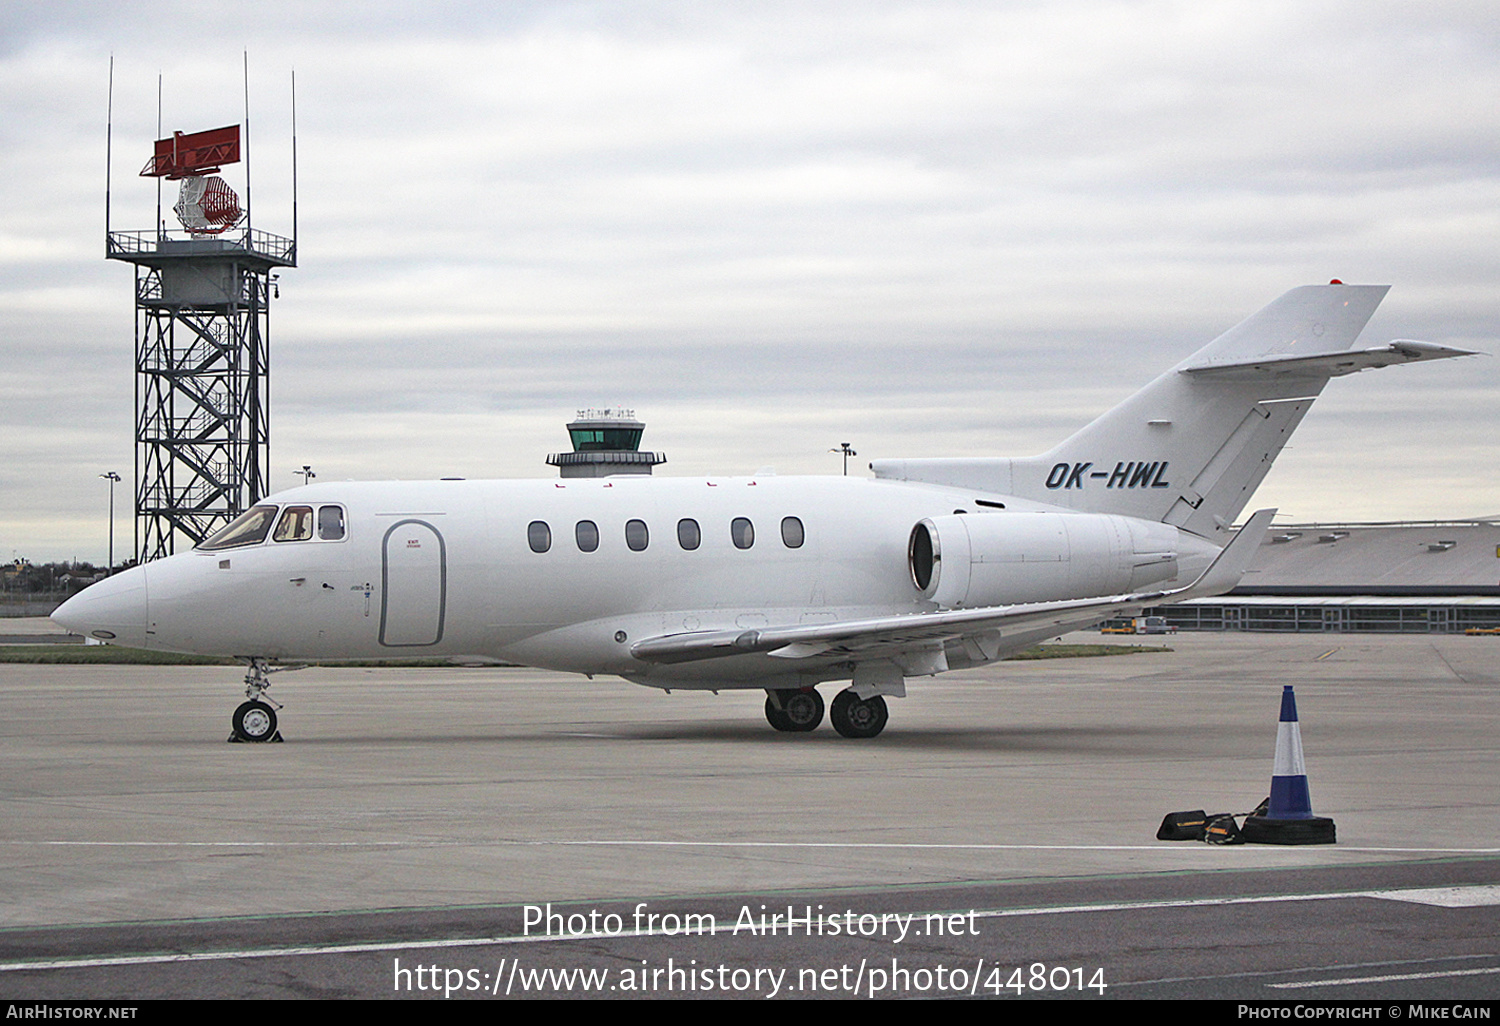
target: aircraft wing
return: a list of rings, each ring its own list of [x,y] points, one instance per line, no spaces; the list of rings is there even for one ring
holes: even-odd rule
[[[1362,370],[1423,361],[1473,355],[1477,353],[1414,340],[1396,340],[1386,345],[1362,350],[1325,353],[1310,355],[1278,355],[1235,361],[1205,363],[1183,368],[1182,372],[1193,376],[1229,380],[1252,380],[1283,376],[1320,377],[1342,376]]]
[[[1199,578],[1186,588],[1069,600],[888,616],[829,624],[799,625],[755,630],[688,632],[642,640],[633,646],[630,654],[645,663],[670,664],[757,653],[790,660],[830,654],[854,654],[883,649],[895,651],[972,638],[981,649],[998,648],[998,636],[1054,628],[1060,633],[1103,620],[1129,609],[1220,594],[1233,588],[1239,581],[1271,523],[1274,508],[1256,512]]]

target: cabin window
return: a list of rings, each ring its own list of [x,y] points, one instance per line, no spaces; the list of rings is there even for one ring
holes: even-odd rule
[[[804,544],[805,536],[804,526],[798,517],[788,517],[781,519],[781,533],[784,544],[789,548],[799,548]]]
[[[264,541],[279,508],[274,505],[258,505],[247,511],[197,547],[201,550],[218,550],[259,544]]]
[[[731,524],[731,536],[734,546],[740,549],[748,549],[754,544],[754,530],[750,519],[739,517],[733,520]]]
[[[693,519],[683,519],[678,522],[677,531],[680,547],[685,550],[695,550],[701,545],[701,532],[698,522]]]
[[[647,548],[649,541],[647,525],[644,521],[637,519],[628,520],[625,526],[625,533],[627,545],[632,551],[643,551]]]
[[[313,536],[313,509],[309,506],[290,506],[285,508],[273,534],[273,541],[278,542],[299,541],[310,540]]]
[[[550,549],[551,541],[551,535],[550,528],[546,522],[540,521],[533,521],[528,526],[527,534],[529,546],[534,553],[545,553]]]
[[[317,522],[317,535],[320,540],[341,540],[344,536],[344,512],[341,506],[330,505],[319,506]]]
[[[592,552],[597,550],[600,538],[599,532],[596,524],[591,521],[586,520],[576,523],[575,534],[577,545],[580,551],[587,552]]]

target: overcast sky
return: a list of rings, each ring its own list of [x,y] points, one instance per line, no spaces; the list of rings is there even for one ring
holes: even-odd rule
[[[137,176],[156,136],[158,74],[165,130],[195,131],[243,120],[245,51],[249,53],[254,226],[290,235],[290,73],[297,81],[300,267],[283,272],[272,312],[272,487],[290,487],[306,463],[323,479],[552,476],[545,454],[568,448],[563,425],[580,406],[627,405],[648,423],[644,446],[668,453],[660,473],[837,473],[841,440],[869,457],[1036,454],[1289,287],[1334,279],[1394,286],[1362,343],[1411,338],[1500,353],[1500,7],[1475,2],[853,2],[237,3],[5,2],[0,25],[0,559],[104,558],[109,469],[127,477],[116,501],[128,511],[133,463],[132,267],[103,259],[106,101],[114,54],[113,228],[151,229],[155,184]],[[1300,520],[1428,518],[1500,513],[1500,363],[1493,357],[1358,374],[1332,383],[1255,499]],[[128,517],[121,516],[116,552],[130,550]],[[224,175],[242,189],[243,164]]]

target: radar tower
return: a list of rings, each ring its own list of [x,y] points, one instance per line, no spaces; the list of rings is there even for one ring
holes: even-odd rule
[[[249,217],[249,125],[247,97],[244,139],[246,209],[241,209],[237,193],[217,172],[242,160],[240,124],[159,139],[140,176],[181,183],[173,210],[182,229],[169,231],[162,220],[149,231],[113,231],[106,220],[106,256],[135,266],[135,556],[141,563],[199,543],[240,515],[269,491],[269,306],[278,267],[296,267],[295,219],[292,239],[254,229]]]

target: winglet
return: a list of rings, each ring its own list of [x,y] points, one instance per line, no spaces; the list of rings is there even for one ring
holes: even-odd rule
[[[1222,594],[1237,586],[1266,533],[1277,510],[1273,508],[1259,510],[1250,517],[1210,566],[1188,588],[1170,594],[1173,602],[1202,597],[1209,597]]]

